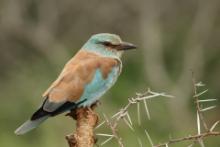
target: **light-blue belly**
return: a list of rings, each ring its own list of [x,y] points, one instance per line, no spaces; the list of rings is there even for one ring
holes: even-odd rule
[[[93,80],[88,84],[85,87],[85,88],[84,92],[79,101],[84,101],[82,100],[88,99],[83,103],[78,106],[90,106],[94,103],[109,89],[113,86],[117,79],[119,75],[119,66],[117,66],[113,68],[112,69],[111,71],[106,79],[103,79],[103,77],[100,69],[97,69],[94,76]]]

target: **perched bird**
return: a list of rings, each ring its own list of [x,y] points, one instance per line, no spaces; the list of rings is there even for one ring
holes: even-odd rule
[[[44,101],[40,108],[33,114],[29,120],[28,120],[15,131],[15,134],[21,135],[35,128],[44,121],[48,118],[70,110],[73,110],[79,107],[90,107],[94,103],[108,90],[113,86],[121,72],[122,68],[121,56],[125,50],[133,49],[137,47],[131,43],[123,42],[118,35],[105,33],[100,33],[92,36],[83,46],[74,57],[67,62],[67,63],[58,77],[47,90],[43,94]]]

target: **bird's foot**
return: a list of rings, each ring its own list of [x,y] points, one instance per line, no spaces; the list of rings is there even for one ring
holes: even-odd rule
[[[101,105],[101,102],[98,100],[90,106],[86,107],[89,111],[90,113],[94,114],[95,112],[94,113],[94,108]]]
[[[78,120],[77,119],[76,109],[71,109],[73,110],[69,110],[71,111],[69,112],[64,116],[68,116],[74,119],[74,120]]]

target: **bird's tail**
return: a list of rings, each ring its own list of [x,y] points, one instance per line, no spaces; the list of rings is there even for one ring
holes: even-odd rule
[[[39,125],[49,117],[47,114],[46,116],[44,116],[35,120],[28,120],[18,128],[15,130],[15,134],[18,135],[22,135],[30,131],[35,128]]]

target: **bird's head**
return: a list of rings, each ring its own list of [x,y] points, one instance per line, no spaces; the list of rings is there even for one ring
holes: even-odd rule
[[[130,43],[122,41],[120,37],[118,35],[106,33],[99,33],[101,34],[96,34],[92,36],[91,37],[84,45],[82,48],[83,49],[92,52],[94,52],[103,56],[111,57],[116,58],[120,58],[123,52],[127,50],[134,49],[136,48],[136,46]]]

